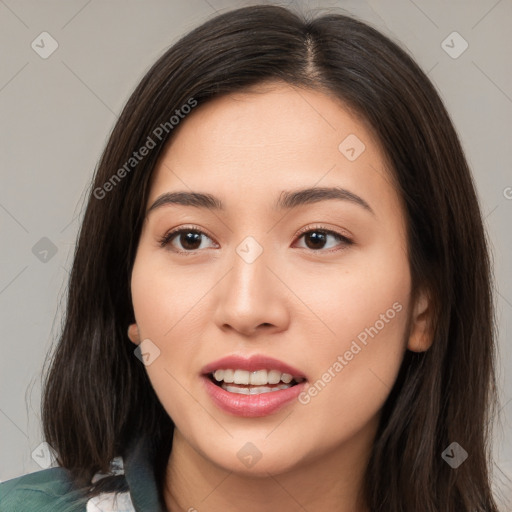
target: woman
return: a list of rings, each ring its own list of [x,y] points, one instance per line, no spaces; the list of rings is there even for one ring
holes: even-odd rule
[[[70,280],[66,322],[44,390],[43,419],[45,438],[54,449],[60,466],[5,482],[0,488],[2,510],[103,510],[234,511],[297,510],[454,512],[497,511],[489,484],[489,428],[495,399],[493,311],[486,237],[471,175],[452,123],[431,82],[405,52],[383,35],[353,18],[333,14],[306,21],[283,7],[255,6],[223,13],[184,36],[154,64],[131,96],[112,133],[95,175],[79,238]]]

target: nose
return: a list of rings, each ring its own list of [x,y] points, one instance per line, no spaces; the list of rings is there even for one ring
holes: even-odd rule
[[[214,320],[220,329],[225,331],[232,330],[249,337],[262,333],[269,334],[279,332],[288,328],[290,308],[288,302],[292,294],[288,289],[283,278],[279,279],[279,271],[270,264],[265,251],[254,261],[250,263],[235,253],[231,261],[232,265],[227,274],[215,289],[215,296],[216,304]]]

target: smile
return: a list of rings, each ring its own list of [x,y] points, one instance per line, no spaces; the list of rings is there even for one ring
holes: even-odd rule
[[[212,381],[226,391],[239,394],[252,395],[272,392],[289,388],[303,381],[303,377],[295,377],[288,373],[284,373],[278,370],[265,370],[250,371],[239,369],[219,369],[209,375]]]
[[[239,354],[232,354],[211,362],[203,367],[200,372],[205,391],[214,405],[226,413],[237,416],[246,417],[259,417],[273,414],[295,402],[298,396],[308,385],[307,376],[300,370],[285,362],[263,354],[253,354],[248,357],[244,357]]]

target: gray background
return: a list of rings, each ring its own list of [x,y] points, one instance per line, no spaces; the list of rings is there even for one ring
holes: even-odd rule
[[[219,0],[174,1],[66,0],[40,1],[0,0],[0,78],[1,154],[0,221],[1,238],[0,301],[2,355],[0,362],[0,481],[41,469],[32,453],[43,454],[39,407],[43,361],[59,331],[74,245],[82,214],[83,196],[109,134],[127,97],[154,61],[183,34],[218,12],[258,2]],[[496,488],[505,474],[512,478],[512,366],[510,342],[512,310],[512,239],[510,227],[512,208],[512,73],[510,63],[512,52],[512,0],[449,1],[423,0],[341,1],[280,2],[291,7],[334,9],[353,14],[375,26],[409,51],[438,88],[457,128],[474,175],[495,260],[497,311],[499,326],[499,371],[502,423],[494,430]],[[44,60],[30,45],[46,30],[59,43],[56,51]],[[457,59],[452,55],[462,49],[463,41],[457,37],[443,41],[456,30],[469,46]],[[510,490],[503,490],[502,501],[511,500]]]

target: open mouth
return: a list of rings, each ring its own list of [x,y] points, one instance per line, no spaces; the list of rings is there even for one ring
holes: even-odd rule
[[[255,371],[249,371],[237,369],[219,369],[206,375],[214,384],[228,392],[248,395],[252,395],[273,392],[290,388],[305,380],[303,377],[296,377],[287,373],[283,373],[278,370],[268,370],[264,369]]]

